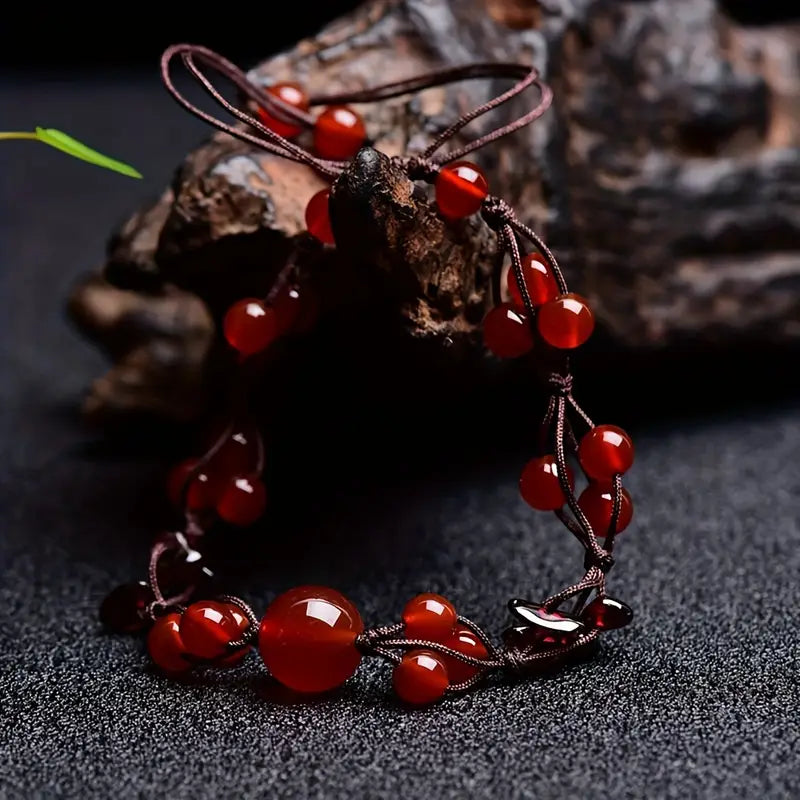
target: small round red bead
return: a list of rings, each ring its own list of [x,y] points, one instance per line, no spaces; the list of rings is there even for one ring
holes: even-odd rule
[[[357,609],[344,595],[332,589],[318,586],[301,586],[293,589],[281,595],[272,602],[261,622],[259,633],[259,650],[268,670],[280,683],[297,692],[318,693],[334,689],[346,681],[356,670],[361,660],[361,654],[355,643],[357,635],[363,631],[363,624]]]
[[[393,673],[393,685],[396,693],[402,701],[411,705],[425,705],[433,703],[441,699],[448,687],[449,681],[447,670],[440,655],[432,651],[424,650],[413,650],[404,654],[400,663],[395,666]]]
[[[606,484],[591,483],[581,494],[578,500],[579,505],[593,529],[596,536],[604,537],[608,534],[611,523],[613,508],[613,489]],[[626,529],[632,521],[633,513],[633,503],[630,495],[624,487],[621,491],[620,508],[615,533],[619,533]]]
[[[522,260],[522,269],[524,280],[533,306],[539,306],[556,298],[559,293],[558,285],[543,256],[537,253],[533,253],[525,256]],[[517,280],[513,265],[507,272],[507,287],[513,303],[518,307],[523,308],[523,298]]]
[[[310,234],[320,241],[325,244],[335,244],[335,240],[331,225],[329,206],[330,190],[324,189],[313,195],[306,206],[305,215],[306,226]]]
[[[332,106],[325,109],[317,118],[314,129],[314,146],[317,154],[323,158],[334,160],[345,160],[354,156],[363,145],[366,138],[366,129],[362,117],[352,109],[346,106]]]
[[[459,161],[442,167],[437,176],[435,184],[435,193],[437,205],[441,214],[448,219],[457,219],[469,216],[479,211],[485,198],[488,194],[488,183],[482,170],[476,164],[466,161]]]
[[[566,498],[559,479],[557,461],[553,455],[547,455],[533,459],[524,467],[520,477],[519,486],[522,498],[534,509],[545,511],[557,510],[565,504]],[[567,477],[570,487],[574,487],[574,475],[571,469],[567,466]]]
[[[181,620],[181,615],[177,613],[169,613],[157,619],[149,632],[147,639],[147,647],[150,657],[155,664],[165,672],[175,674],[189,670],[192,666],[190,661],[184,658],[186,651],[180,634]]]
[[[250,621],[238,606],[232,603],[226,603],[227,606],[237,626],[237,632],[230,641],[235,641],[242,638],[247,631],[250,625]],[[214,666],[227,667],[233,667],[240,663],[250,650],[250,646],[246,646],[234,651],[229,655],[218,660]]]
[[[240,625],[229,604],[221,602],[204,600],[191,604],[181,616],[180,635],[187,652],[196,657],[211,660],[218,658],[226,653],[227,644],[240,636]]]
[[[484,342],[489,350],[500,358],[515,358],[526,354],[533,348],[534,340],[528,319],[525,313],[509,304],[503,303],[492,309],[485,317],[483,323]]]
[[[216,507],[217,512],[224,521],[237,526],[250,526],[263,515],[267,502],[266,490],[262,481],[257,477],[252,475],[235,477],[222,493]]]
[[[227,437],[207,464],[204,471],[207,478],[205,497],[211,500],[211,506],[216,505],[233,480],[238,476],[252,474],[257,469],[261,452],[261,437],[257,426],[251,422],[234,420],[232,428],[229,421],[217,427],[210,439],[209,446],[217,446],[221,436]]]
[[[167,479],[167,494],[173,506],[178,509],[185,507],[190,510],[197,511],[214,507],[214,498],[209,485],[209,477],[206,470],[202,469],[193,474],[199,462],[198,459],[186,459],[171,470]]]
[[[578,454],[581,465],[588,476],[597,481],[611,481],[615,474],[621,474],[627,472],[633,464],[634,458],[634,447],[631,439],[625,431],[618,427],[611,425],[599,425],[587,432],[580,442]]]
[[[154,594],[146,582],[136,582],[121,585],[112,590],[102,601],[99,612],[100,620],[104,627],[118,633],[135,633],[146,627],[147,621],[145,614],[147,607],[154,599]]]
[[[280,82],[266,88],[267,93],[279,99],[285,104],[303,111],[309,111],[309,97],[299,84],[291,82]],[[261,122],[266,127],[285,138],[294,137],[302,131],[302,126],[277,117],[278,111],[274,114],[263,107],[259,107],[258,112]]]
[[[585,343],[591,335],[594,328],[594,315],[587,301],[579,295],[572,293],[563,295],[542,305],[537,314],[537,321],[538,329],[543,339],[553,347],[561,349],[573,349]]]
[[[582,619],[586,625],[592,628],[603,630],[617,629],[627,625],[633,620],[633,611],[627,604],[606,596],[600,597],[598,596],[585,607],[581,615]]]
[[[443,642],[444,645],[465,655],[475,658],[488,659],[488,652],[485,646],[478,636],[467,627],[458,626],[451,637]],[[467,664],[451,656],[443,656],[450,683],[458,684],[468,680],[481,671],[480,667]]]
[[[277,295],[273,304],[279,333],[291,332],[296,333],[307,332],[313,328],[319,312],[318,301],[315,294],[310,290],[304,287],[301,291],[297,286],[286,285]]]
[[[252,355],[261,351],[268,347],[276,337],[277,329],[274,311],[260,300],[255,298],[247,298],[236,302],[226,312],[223,323],[223,329],[225,337],[229,344],[244,356]]]
[[[402,618],[405,625],[405,638],[440,642],[451,636],[457,621],[457,613],[452,603],[440,595],[431,593],[424,593],[416,596],[407,603],[402,614]]]

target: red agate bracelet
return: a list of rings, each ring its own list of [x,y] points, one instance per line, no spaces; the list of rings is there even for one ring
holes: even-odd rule
[[[169,91],[188,111],[234,136],[274,154],[303,163],[335,183],[310,199],[306,211],[309,248],[336,245],[327,202],[338,177],[366,142],[365,122],[345,103],[374,101],[471,78],[513,78],[517,82],[502,94],[458,119],[421,154],[393,160],[414,180],[434,184],[437,209],[448,222],[479,213],[496,234],[501,252],[511,258],[506,284],[510,301],[498,303],[483,320],[486,346],[499,358],[517,358],[533,351],[547,353],[547,362],[559,366],[546,376],[551,398],[540,431],[540,454],[525,466],[520,479],[521,496],[534,509],[553,512],[584,547],[584,577],[543,601],[510,600],[513,622],[498,645],[440,594],[422,594],[410,599],[396,624],[365,629],[357,608],[337,590],[303,585],[275,598],[260,622],[247,602],[229,595],[187,603],[199,593],[208,570],[199,549],[205,532],[218,521],[247,526],[262,516],[268,497],[260,476],[265,458],[261,435],[240,406],[202,457],[184,462],[172,471],[167,485],[171,499],[183,515],[183,530],[162,535],[151,548],[147,581],[118,587],[102,602],[101,619],[111,630],[131,632],[149,629],[146,646],[153,661],[165,673],[178,676],[198,666],[221,668],[238,664],[256,642],[269,674],[289,688],[303,693],[325,692],[347,681],[366,654],[392,662],[394,688],[401,700],[419,706],[468,689],[500,670],[525,675],[552,668],[590,651],[602,631],[622,627],[633,619],[630,607],[606,595],[606,575],[612,566],[615,537],[631,523],[633,506],[620,478],[633,463],[633,445],[627,433],[612,425],[595,426],[573,397],[568,354],[590,337],[595,321],[586,299],[569,292],[558,262],[538,235],[521,222],[504,201],[489,194],[487,179],[478,166],[462,159],[468,154],[537,119],[548,109],[553,95],[531,67],[513,64],[473,64],[367,90],[324,97],[310,97],[295,83],[279,83],[264,89],[254,84],[237,67],[213,52],[195,45],[175,45],[162,56],[162,77]],[[292,262],[286,264],[266,298],[243,298],[228,309],[223,322],[224,337],[243,363],[278,339],[309,327],[315,307]],[[442,156],[437,151],[471,121],[532,87],[539,89],[539,103],[521,117]],[[213,99],[244,125],[228,125],[193,105],[173,86],[169,66],[177,56]],[[212,68],[231,82],[255,110],[227,102],[197,64]],[[575,459],[588,482],[578,498],[570,456]],[[312,132],[314,153],[290,139]],[[327,108],[315,119],[308,110],[319,104]],[[523,256],[521,241],[533,248]]]

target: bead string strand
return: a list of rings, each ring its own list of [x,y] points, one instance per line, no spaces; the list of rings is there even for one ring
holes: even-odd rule
[[[422,153],[392,159],[410,178],[434,185],[437,207],[446,222],[479,213],[498,238],[497,288],[504,257],[511,259],[506,281],[510,302],[499,301],[483,321],[486,346],[500,358],[515,358],[540,350],[552,364],[544,383],[550,388],[547,409],[539,431],[540,455],[525,466],[520,481],[521,496],[535,509],[553,511],[584,549],[584,576],[541,602],[513,599],[507,604],[515,624],[503,632],[501,647],[441,595],[421,594],[408,601],[399,623],[365,629],[356,607],[336,590],[317,586],[301,586],[275,598],[260,622],[247,602],[229,594],[183,606],[200,586],[204,568],[195,544],[217,518],[245,526],[256,519],[267,502],[259,477],[264,467],[264,443],[258,430],[234,434],[247,396],[240,384],[230,422],[200,458],[180,465],[170,479],[171,495],[184,515],[185,531],[163,535],[151,548],[147,582],[118,588],[102,603],[101,618],[114,630],[135,631],[151,623],[147,645],[152,659],[166,674],[180,674],[196,666],[227,667],[237,664],[256,643],[269,673],[286,686],[300,692],[322,692],[338,686],[354,673],[363,656],[377,656],[392,664],[394,689],[403,700],[416,706],[469,690],[497,671],[526,675],[562,665],[568,658],[588,652],[602,631],[628,625],[633,615],[629,606],[606,595],[606,576],[613,564],[614,537],[629,524],[633,507],[621,479],[633,462],[633,445],[624,430],[608,425],[596,426],[575,400],[568,353],[589,338],[595,322],[587,301],[571,292],[556,258],[538,234],[520,221],[506,201],[489,193],[486,177],[477,165],[460,159],[539,118],[552,103],[552,92],[531,67],[517,64],[475,64],[447,69],[365,90],[309,96],[296,84],[255,85],[237,66],[205,47],[183,44],[167,48],[161,59],[161,75],[166,88],[186,110],[220,130],[273,154],[305,164],[334,181],[367,140],[362,118],[344,104],[377,101],[473,78],[510,78],[514,86],[464,115],[440,133]],[[282,267],[266,297],[240,299],[227,311],[221,327],[243,366],[280,337],[293,332],[306,290],[298,290],[294,260]],[[446,153],[441,149],[472,121],[516,97],[534,85],[540,94],[538,103],[516,119]],[[187,100],[173,84],[169,69],[177,57],[212,100],[238,120],[238,126],[217,119]],[[320,246],[336,244],[328,212],[329,189],[313,196],[305,213],[310,239]],[[227,102],[198,65],[215,70],[240,92],[245,108]],[[569,460],[576,460],[590,485],[577,497]],[[311,132],[316,154],[290,139]],[[295,309],[288,322],[278,313],[282,299]],[[184,579],[177,592],[169,568],[177,565]],[[328,107],[316,118],[309,109],[320,104]],[[521,241],[529,242],[534,251],[523,255]],[[560,608],[572,599],[569,614]]]

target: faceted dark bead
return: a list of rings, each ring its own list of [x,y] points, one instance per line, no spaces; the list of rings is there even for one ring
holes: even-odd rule
[[[605,596],[606,597],[597,597],[584,608],[581,617],[588,627],[602,630],[623,628],[633,620],[633,610],[626,604],[613,598]]]
[[[100,606],[99,615],[101,623],[108,629],[117,633],[134,633],[146,628],[148,621],[145,612],[146,607],[155,598],[146,582],[137,582],[118,586],[107,595]]]
[[[184,534],[175,531],[169,540],[164,540],[170,548],[159,560],[157,575],[161,591],[168,595],[177,594],[192,586],[200,588],[206,587],[213,578],[213,573],[206,565],[202,553],[191,546]]]
[[[531,630],[531,644],[538,642],[543,645],[554,646],[565,644],[572,640],[582,633],[585,626],[582,622],[558,611],[548,612],[538,604],[519,599],[512,599],[508,605],[513,616]]]

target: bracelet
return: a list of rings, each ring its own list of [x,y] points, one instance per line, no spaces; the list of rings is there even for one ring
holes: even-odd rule
[[[497,646],[477,624],[458,614],[450,601],[437,594],[421,594],[409,600],[398,623],[365,629],[357,608],[336,589],[301,585],[275,598],[260,621],[246,601],[229,594],[195,601],[210,573],[200,552],[204,534],[217,522],[243,526],[253,524],[265,510],[268,494],[260,477],[265,463],[262,436],[247,413],[246,392],[239,387],[226,424],[200,458],[189,459],[171,470],[167,487],[171,501],[183,516],[183,528],[160,535],[151,548],[147,580],[115,588],[101,604],[100,621],[115,632],[147,632],[147,648],[153,662],[165,673],[177,677],[198,666],[221,668],[237,665],[256,643],[268,672],[286,687],[306,694],[337,688],[353,674],[364,656],[378,656],[392,663],[394,692],[407,704],[422,705],[468,690],[500,670],[523,676],[550,670],[591,652],[601,632],[626,626],[634,615],[629,606],[606,595],[606,576],[612,566],[615,537],[631,523],[634,505],[621,480],[634,461],[631,437],[614,425],[595,425],[574,398],[568,354],[591,337],[595,318],[585,298],[570,292],[556,258],[534,231],[520,221],[505,201],[489,194],[486,175],[464,156],[538,119],[551,104],[552,92],[529,66],[505,63],[471,64],[361,91],[309,97],[297,83],[277,83],[263,89],[227,60],[204,47],[181,43],[165,50],[160,71],[166,88],[188,111],[226,133],[276,155],[305,164],[333,183],[308,201],[304,248],[334,247],[336,226],[329,200],[336,195],[336,180],[367,141],[364,121],[347,103],[378,101],[466,79],[511,78],[513,87],[457,119],[420,154],[392,159],[412,180],[433,184],[438,211],[449,225],[477,213],[496,234],[500,258],[508,255],[507,302],[500,302],[501,269],[496,266],[492,288],[496,303],[483,320],[485,345],[499,358],[517,358],[536,351],[544,356],[549,402],[540,430],[538,455],[524,467],[520,480],[521,497],[534,509],[553,512],[584,549],[584,575],[575,583],[539,602],[513,598],[508,605],[513,621]],[[224,337],[240,360],[239,374],[279,338],[308,330],[315,318],[315,303],[291,258],[279,273],[266,297],[240,299],[227,310],[222,325]],[[469,123],[533,87],[539,91],[539,103],[518,118],[443,155],[438,151]],[[210,97],[243,125],[229,125],[195,106],[176,89],[169,69],[177,57]],[[199,65],[217,71],[238,90],[243,102],[234,106],[216,89]],[[589,482],[577,497],[572,459]],[[305,134],[313,139],[313,152],[292,140]],[[326,107],[316,118],[309,112],[314,105]]]

